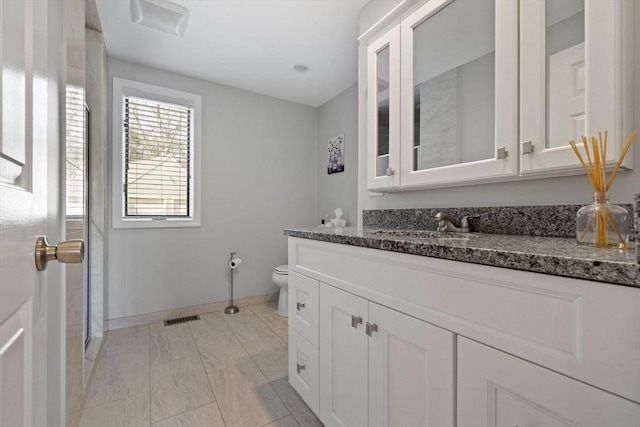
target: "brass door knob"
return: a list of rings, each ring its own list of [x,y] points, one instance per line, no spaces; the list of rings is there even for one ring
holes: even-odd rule
[[[56,260],[62,263],[82,263],[84,258],[84,242],[80,239],[61,242],[57,246],[48,244],[46,237],[41,236],[37,239],[35,251],[35,263],[38,271],[45,271],[48,261]]]

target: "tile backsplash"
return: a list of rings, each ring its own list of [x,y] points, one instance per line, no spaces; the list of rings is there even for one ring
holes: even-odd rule
[[[470,218],[469,223],[473,232],[496,234],[522,235],[555,237],[576,237],[576,213],[583,206],[579,205],[552,205],[548,206],[477,207],[445,208],[394,209],[386,210],[363,210],[363,228],[415,229],[436,230],[437,224],[435,217],[438,212],[444,212],[454,219],[454,224],[459,225],[460,220],[464,215],[477,216],[479,218]],[[629,213],[633,212],[633,204],[621,204]],[[629,227],[633,230],[633,215],[629,215]],[[629,240],[635,239],[633,231]],[[636,206],[638,203],[638,196],[636,196]]]
[[[635,235],[636,250],[637,260],[640,264],[640,193],[635,194],[634,213]]]

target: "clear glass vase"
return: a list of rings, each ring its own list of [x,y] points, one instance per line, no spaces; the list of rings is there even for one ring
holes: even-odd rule
[[[594,195],[594,203],[590,205],[582,207],[577,213],[577,227],[576,232],[578,244],[585,245],[624,248],[628,245],[629,234],[628,225],[628,211],[620,206],[610,204],[607,192],[596,192]]]

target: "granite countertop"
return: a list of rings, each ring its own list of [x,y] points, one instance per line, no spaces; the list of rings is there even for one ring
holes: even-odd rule
[[[615,284],[640,287],[640,268],[632,245],[626,250],[611,248],[596,248],[585,246],[578,246],[574,238],[548,237],[474,233],[442,233],[442,237],[434,232],[415,230],[395,230],[361,229],[350,227],[340,230],[324,227],[287,229],[283,232],[288,236],[410,254],[486,265],[591,280]]]

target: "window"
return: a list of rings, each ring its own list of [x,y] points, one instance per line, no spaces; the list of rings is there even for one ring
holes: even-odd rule
[[[122,79],[114,78],[114,132],[113,221],[114,228],[199,226],[199,134],[200,96]]]
[[[84,99],[84,89],[78,86],[68,85],[66,89],[66,139],[65,144],[66,176],[66,218],[81,219],[85,216],[87,207],[86,180],[85,166],[87,161],[88,133],[88,111],[85,106]]]

